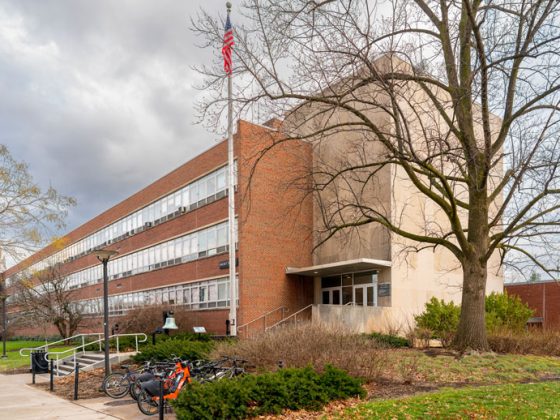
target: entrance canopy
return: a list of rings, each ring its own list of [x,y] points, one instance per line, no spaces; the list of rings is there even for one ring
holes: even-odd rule
[[[373,259],[363,258],[350,260],[312,266],[297,268],[299,267],[286,267],[286,274],[293,274],[312,277],[317,276],[322,277],[345,273],[356,272],[386,268],[391,267],[391,261]]]

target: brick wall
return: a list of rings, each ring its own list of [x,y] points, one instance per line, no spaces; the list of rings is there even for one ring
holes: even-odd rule
[[[529,307],[536,311],[534,317],[543,317],[543,328],[560,329],[560,283],[554,282],[538,282],[540,283],[509,284],[505,284],[505,291],[509,294],[519,296],[523,302],[527,303]]]
[[[304,266],[312,264],[312,201],[305,191],[309,166],[312,161],[311,149],[308,144],[295,140],[279,143],[281,136],[277,131],[240,121],[238,125],[238,134],[242,140],[239,152],[239,181],[242,204],[239,210],[240,252],[240,307],[238,317],[238,326],[246,323],[269,311],[284,305],[292,312],[312,302],[313,285],[311,279],[297,276],[285,276],[285,266]]]

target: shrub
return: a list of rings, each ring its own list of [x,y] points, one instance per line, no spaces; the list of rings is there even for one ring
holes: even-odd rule
[[[174,356],[180,357],[182,359],[190,360],[207,359],[209,353],[212,349],[214,343],[210,342],[174,339],[157,342],[156,345],[149,345],[143,348],[141,352],[132,357],[135,362],[142,362],[153,359],[156,360],[164,360],[172,358]]]
[[[494,351],[500,353],[530,354],[539,355],[543,355],[560,357],[560,332],[556,331],[529,330],[521,333],[505,329],[491,332],[488,337],[490,348]]]
[[[285,409],[306,409],[317,410],[324,406],[328,401],[336,399],[343,399],[353,396],[359,396],[364,397],[365,393],[359,380],[353,378],[343,371],[327,365],[321,374],[309,367],[303,368],[282,369],[277,372],[258,375],[251,375],[234,379],[205,384],[190,384],[185,391],[180,394],[177,400],[173,403],[178,419],[239,419],[249,416],[257,416],[269,414],[279,414]]]
[[[408,339],[394,335],[377,333],[373,333],[369,335],[369,336],[379,343],[387,346],[388,347],[395,348],[410,347]]]
[[[486,313],[486,325],[489,332],[493,331],[506,329],[515,332],[523,331],[529,318],[533,315],[533,311],[517,296],[513,295],[508,295],[505,291],[503,294],[494,292],[486,297],[485,305]]]
[[[249,361],[259,371],[268,371],[277,369],[278,362],[282,361],[285,367],[305,367],[309,365],[320,372],[326,364],[331,364],[335,367],[347,371],[350,375],[363,378],[369,381],[377,379],[386,363],[387,356],[383,346],[364,335],[356,334],[343,327],[321,325],[308,323],[304,323],[275,329],[253,338],[234,342],[218,342],[210,358],[218,358],[223,355],[237,356]]]
[[[434,337],[440,339],[444,348],[450,345],[456,331],[459,321],[460,311],[460,307],[456,305],[452,302],[446,303],[442,300],[433,297],[430,301],[426,303],[425,311],[419,315],[415,316],[415,319],[418,327],[428,329],[432,332]]]

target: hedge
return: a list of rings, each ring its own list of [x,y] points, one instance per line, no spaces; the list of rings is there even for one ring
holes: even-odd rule
[[[322,373],[317,373],[312,367],[283,369],[273,373],[267,373],[259,375],[248,375],[243,377],[203,384],[193,383],[188,385],[173,403],[177,417],[181,420],[200,419],[240,419],[251,416],[257,416],[271,414],[279,414],[285,409],[297,410],[302,409],[318,410],[331,400],[343,399],[354,396],[366,396],[360,380],[352,377],[343,371],[327,365]]]

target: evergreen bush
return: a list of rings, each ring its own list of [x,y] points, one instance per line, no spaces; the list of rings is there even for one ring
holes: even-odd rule
[[[267,373],[259,375],[250,375],[243,377],[204,384],[190,383],[173,403],[178,419],[184,420],[193,419],[240,419],[250,416],[259,416],[271,414],[279,414],[285,409],[297,410],[302,409],[318,410],[328,402],[337,399],[343,399],[354,396],[366,396],[359,380],[350,376],[346,372],[327,365],[322,373],[318,373],[312,367],[283,369],[273,373]]]
[[[409,347],[409,343],[408,339],[394,335],[387,334],[383,334],[374,332],[368,335],[379,343],[385,345],[388,347],[394,348],[398,348]]]
[[[434,338],[439,338],[445,348],[450,345],[458,326],[460,313],[460,307],[451,302],[447,303],[440,299],[432,297],[430,301],[426,303],[425,311],[415,317],[417,327],[427,329],[432,331]]]
[[[503,294],[494,292],[486,297],[485,305],[486,313],[486,323],[487,329],[491,332],[499,330],[506,330],[514,332],[520,332],[524,330],[528,319],[532,316],[534,311],[527,306],[518,296],[512,295],[508,295],[506,291]]]

